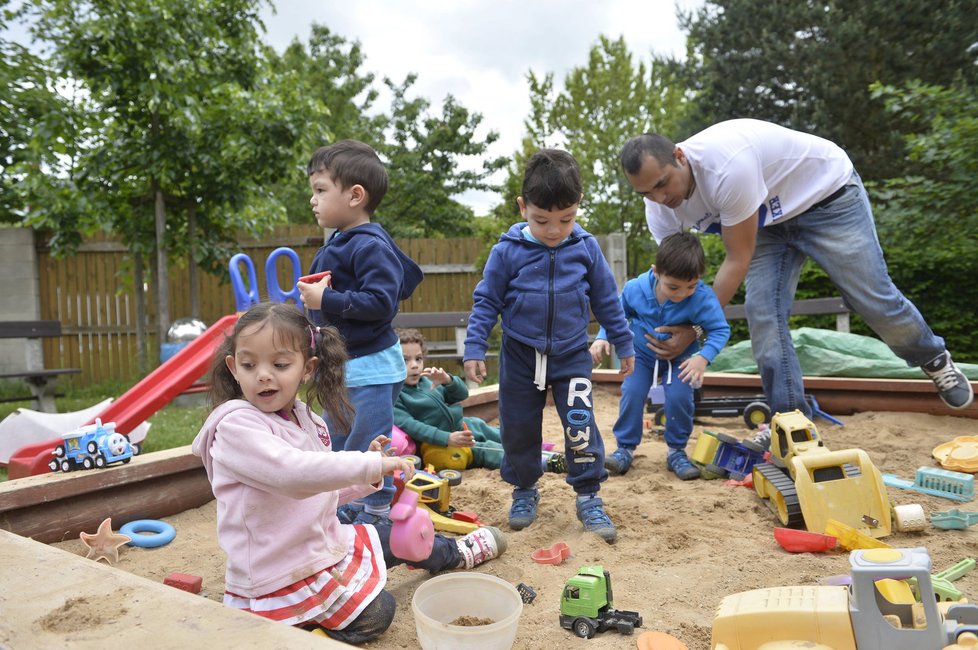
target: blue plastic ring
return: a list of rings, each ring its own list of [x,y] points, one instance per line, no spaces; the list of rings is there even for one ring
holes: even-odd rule
[[[145,519],[130,522],[124,525],[119,529],[119,533],[130,537],[129,546],[152,548],[162,546],[170,542],[175,538],[176,532],[174,526],[162,521]]]

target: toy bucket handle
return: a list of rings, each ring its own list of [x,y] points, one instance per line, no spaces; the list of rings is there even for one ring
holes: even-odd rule
[[[276,302],[285,302],[290,298],[301,308],[301,295],[296,285],[299,280],[301,264],[298,254],[292,249],[287,247],[280,247],[271,252],[266,260],[265,271],[269,300]],[[292,260],[292,272],[293,278],[291,284],[292,289],[286,293],[279,284],[276,265],[277,259],[283,255]]]
[[[257,281],[255,269],[251,259],[246,253],[239,253],[230,258],[229,269],[236,306],[236,311],[241,312],[246,311],[250,306],[260,303],[257,287]],[[247,271],[250,289],[246,289],[240,268],[241,263],[245,264]]]

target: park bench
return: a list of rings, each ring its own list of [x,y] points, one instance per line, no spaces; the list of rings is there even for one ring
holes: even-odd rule
[[[19,371],[0,372],[0,379],[21,379],[30,386],[31,395],[2,398],[0,402],[18,401],[32,399],[36,402],[38,410],[46,412],[57,412],[54,400],[57,377],[68,374],[77,374],[82,371],[77,368],[43,368],[43,355],[40,349],[39,340],[44,337],[60,337],[62,333],[61,322],[56,320],[40,320],[36,321],[0,321],[0,339],[27,339],[29,345],[25,346],[27,369]]]

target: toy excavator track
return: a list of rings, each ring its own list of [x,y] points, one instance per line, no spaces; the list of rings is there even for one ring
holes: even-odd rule
[[[782,523],[789,528],[804,529],[805,524],[795,486],[791,478],[780,469],[771,463],[755,464],[754,469],[762,475],[768,485],[766,489],[755,481],[755,488],[762,497],[767,499],[770,506],[778,516]],[[763,489],[768,490],[772,494],[762,494]]]

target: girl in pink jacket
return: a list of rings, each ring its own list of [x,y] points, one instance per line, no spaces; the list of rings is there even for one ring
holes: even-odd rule
[[[306,398],[322,405],[336,424],[348,427],[351,411],[344,385],[345,347],[337,331],[330,327],[315,328],[292,304],[262,303],[245,312],[217,352],[210,375],[213,409],[193,443],[193,452],[201,457],[217,501],[218,540],[227,557],[224,603],[262,616],[309,629],[322,628],[330,638],[358,645],[380,636],[390,626],[397,606],[392,595],[384,590],[387,568],[406,562],[390,552],[390,525],[342,525],[336,517],[337,506],[378,490],[385,475],[414,474],[411,462],[384,454],[388,436],[379,434],[366,451],[331,451],[330,433],[323,419],[296,397],[301,386],[311,381]],[[505,552],[506,542],[498,528],[484,527],[458,539],[437,535],[429,558],[411,565],[433,572],[472,567]]]

